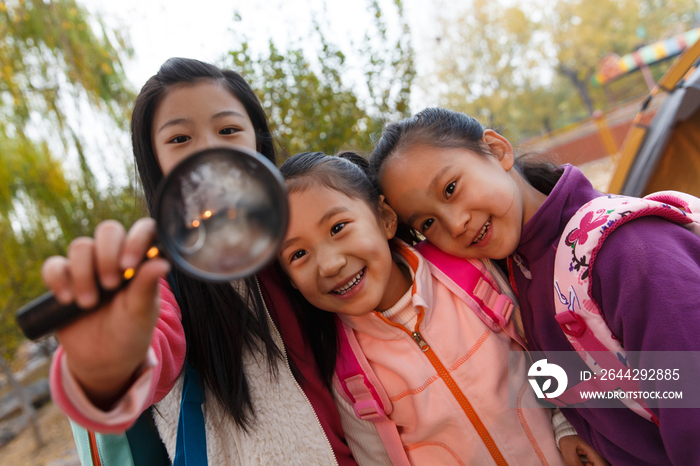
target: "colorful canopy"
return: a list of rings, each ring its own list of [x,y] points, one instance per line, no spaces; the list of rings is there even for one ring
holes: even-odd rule
[[[598,86],[606,84],[616,79],[645,65],[650,65],[659,61],[678,55],[688,47],[694,44],[700,37],[700,28],[696,28],[685,32],[669,39],[645,46],[632,53],[620,57],[615,54],[610,54],[603,58],[598,66],[598,72],[591,79],[592,83]]]

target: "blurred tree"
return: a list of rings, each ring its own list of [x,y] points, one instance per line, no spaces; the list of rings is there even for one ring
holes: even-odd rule
[[[366,33],[360,55],[367,60],[363,67],[368,98],[363,102],[346,78],[349,71],[344,53],[328,39],[317,21],[312,41],[320,44],[318,55],[310,59],[300,47],[282,51],[270,40],[268,52],[254,57],[245,38],[229,55],[229,60],[224,65],[240,71],[255,89],[270,120],[271,128],[279,137],[285,157],[295,153],[311,150],[332,154],[342,149],[372,150],[372,135],[378,135],[385,121],[408,116],[411,85],[415,74],[413,63],[413,51],[410,44],[410,31],[404,18],[402,0],[394,0],[400,27],[398,38],[393,40],[388,37],[382,11],[376,1],[371,1],[369,6],[375,17],[375,31]]]
[[[422,88],[436,90],[439,105],[470,114],[488,126],[497,129],[514,142],[526,135],[537,134],[542,128],[552,124],[559,98],[564,97],[567,92],[563,81],[555,79],[548,87],[542,86],[542,76],[551,73],[552,61],[546,54],[546,37],[538,33],[539,25],[517,4],[509,6],[487,0],[473,0],[462,11],[441,1],[436,9],[439,13],[438,22],[440,26],[435,45],[435,73],[421,78]]]
[[[575,88],[590,115],[594,110],[594,98],[591,94],[590,79],[595,73],[600,60],[608,53],[615,53],[621,56],[634,51],[643,42],[652,43],[690,28],[694,18],[693,14],[699,6],[697,0],[559,0],[542,21],[544,28],[550,32],[557,59],[556,70],[568,79]],[[640,31],[645,31],[643,39],[639,37]],[[646,92],[646,88],[640,86],[640,92]],[[600,91],[598,98],[602,99]]]
[[[125,78],[121,63],[122,55],[131,53],[123,37],[116,31],[108,30],[97,18],[89,17],[87,12],[73,0],[18,0],[8,3],[0,0],[0,58],[2,65],[0,80],[0,91],[3,97],[0,103],[0,130],[24,137],[25,129],[32,114],[52,119],[63,128],[66,123],[66,109],[61,107],[61,92],[74,99],[83,96],[93,105],[108,112],[115,120],[124,123],[134,95],[125,85]]]
[[[65,254],[68,242],[77,236],[91,234],[96,224],[104,218],[116,218],[129,225],[142,211],[133,184],[118,186],[111,180],[106,188],[100,187],[86,159],[83,141],[81,119],[95,119],[95,113],[86,114],[81,106],[84,102],[94,111],[107,116],[118,131],[127,127],[127,113],[133,100],[133,92],[127,87],[121,60],[131,55],[129,47],[119,33],[108,29],[72,0],[18,0],[13,2],[0,2],[0,196],[0,353],[10,357],[21,338],[13,318],[17,308],[44,292],[40,277],[41,262],[51,254]],[[66,171],[63,163],[69,153],[78,158],[77,168]],[[125,160],[110,160],[110,171]]]
[[[283,157],[299,152],[310,150],[333,152],[339,148],[361,146],[361,126],[375,126],[366,112],[358,106],[358,100],[354,93],[343,84],[341,74],[345,59],[342,53],[326,43],[318,59],[321,64],[320,72],[315,71],[301,49],[280,51],[271,40],[268,53],[254,59],[246,42],[238,49],[230,53],[233,61],[232,68],[241,72],[255,89],[268,116],[271,128],[283,146]]]
[[[380,120],[393,121],[410,116],[410,106],[411,88],[416,74],[414,60],[414,52],[411,43],[411,31],[405,19],[401,0],[394,0],[394,4],[397,10],[398,28],[398,38],[393,42],[389,37],[384,16],[377,0],[370,0],[368,7],[374,18],[379,41],[368,32],[365,33],[363,46],[360,51],[362,56],[368,57],[368,61],[363,68],[371,101],[369,106]],[[379,43],[378,47],[373,44]]]
[[[580,0],[525,0],[520,2],[473,0],[460,9],[437,0],[438,21],[440,27],[435,46],[435,73],[422,79],[421,87],[435,90],[440,104],[474,115],[488,125],[502,130],[507,137],[516,140],[560,127],[591,114],[595,107],[603,107],[607,104],[602,89],[592,89],[590,80],[600,60],[608,53],[623,55],[632,51],[641,43],[639,32],[644,31],[644,41],[649,43],[675,34],[691,27],[698,4],[696,0]],[[647,91],[643,80],[629,80],[633,88],[626,95],[641,95]]]

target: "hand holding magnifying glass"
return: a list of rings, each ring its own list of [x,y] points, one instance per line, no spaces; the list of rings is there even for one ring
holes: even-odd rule
[[[154,217],[157,225],[158,244],[146,252],[146,258],[162,255],[177,267],[194,277],[209,281],[224,282],[251,275],[271,261],[274,257],[286,231],[288,219],[288,205],[284,183],[274,165],[258,154],[244,149],[216,148],[196,153],[181,162],[162,182],[157,193]],[[134,276],[135,268],[125,270],[122,286],[113,291],[101,292],[99,305],[87,310],[75,304],[61,305],[51,293],[47,293],[19,310],[16,319],[27,338],[35,339],[61,328],[109,301]]]

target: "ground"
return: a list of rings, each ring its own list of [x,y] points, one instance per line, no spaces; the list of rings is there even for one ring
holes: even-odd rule
[[[69,422],[65,415],[58,409],[54,403],[50,402],[38,410],[41,434],[46,444],[43,448],[37,448],[32,429],[28,428],[23,431],[9,443],[0,448],[0,466],[80,466]]]
[[[591,182],[594,188],[602,192],[606,192],[615,170],[617,163],[617,159],[614,157],[604,157],[578,166]]]

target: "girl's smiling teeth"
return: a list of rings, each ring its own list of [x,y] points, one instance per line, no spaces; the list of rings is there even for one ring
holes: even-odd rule
[[[487,233],[491,223],[492,217],[489,217],[487,221],[482,228],[477,236],[472,242],[472,244],[476,244],[483,239],[486,234]]]
[[[348,283],[343,286],[333,290],[332,289],[332,293],[338,295],[343,295],[355,287],[361,280],[365,272],[364,267],[360,272],[351,279]]]

